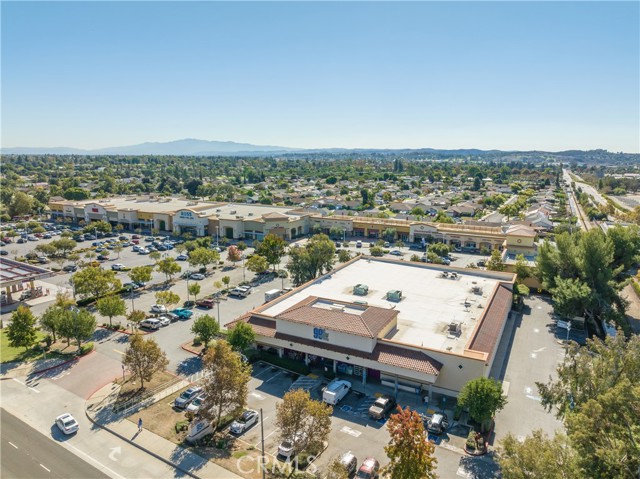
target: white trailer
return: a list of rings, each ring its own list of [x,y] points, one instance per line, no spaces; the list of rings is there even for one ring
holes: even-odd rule
[[[265,299],[265,303],[273,300],[277,298],[283,294],[283,291],[279,289],[271,289],[273,290],[266,291],[264,294]]]

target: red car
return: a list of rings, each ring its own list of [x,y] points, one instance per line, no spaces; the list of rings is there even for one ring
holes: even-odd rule
[[[202,299],[196,301],[196,306],[210,309],[214,307],[215,301],[211,299]]]
[[[4,242],[8,244],[8,243],[12,243],[13,242],[11,238],[9,237],[3,237],[5,238],[0,239]]]
[[[363,463],[358,470],[355,478],[362,479],[375,479],[379,477],[378,474],[380,467],[380,463],[374,458],[370,457],[365,459]]]

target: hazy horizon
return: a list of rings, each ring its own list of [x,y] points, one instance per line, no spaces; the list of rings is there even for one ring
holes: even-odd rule
[[[2,147],[101,149],[188,138],[309,149],[313,148],[538,150],[551,151],[605,149],[613,152],[640,153],[640,4],[636,2],[352,2],[2,2]]]

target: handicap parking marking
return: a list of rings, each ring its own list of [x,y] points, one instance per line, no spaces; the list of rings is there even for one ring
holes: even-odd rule
[[[343,426],[340,431],[344,433],[348,434],[354,437],[358,437],[363,433],[360,431],[354,430],[347,426]]]
[[[344,405],[340,407],[340,410],[344,412],[350,412],[352,411],[352,407],[347,405]]]
[[[387,417],[382,417],[384,418],[381,418],[376,421],[378,424],[385,425],[388,419]]]
[[[439,445],[442,440],[442,438],[436,435],[432,434],[428,434],[428,440],[436,444],[437,445]]]

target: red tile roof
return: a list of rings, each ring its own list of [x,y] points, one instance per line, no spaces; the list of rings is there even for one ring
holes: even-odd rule
[[[500,283],[495,293],[490,304],[486,308],[485,313],[473,336],[470,341],[467,349],[492,354],[500,336],[499,334],[502,329],[507,318],[512,305],[512,291]]]
[[[374,338],[397,316],[398,310],[369,306],[362,306],[362,312],[359,314],[352,312],[330,309],[330,305],[344,305],[349,306],[349,304],[331,300],[327,300],[313,296],[309,296],[300,302],[277,315],[276,318],[294,322],[365,337]]]

